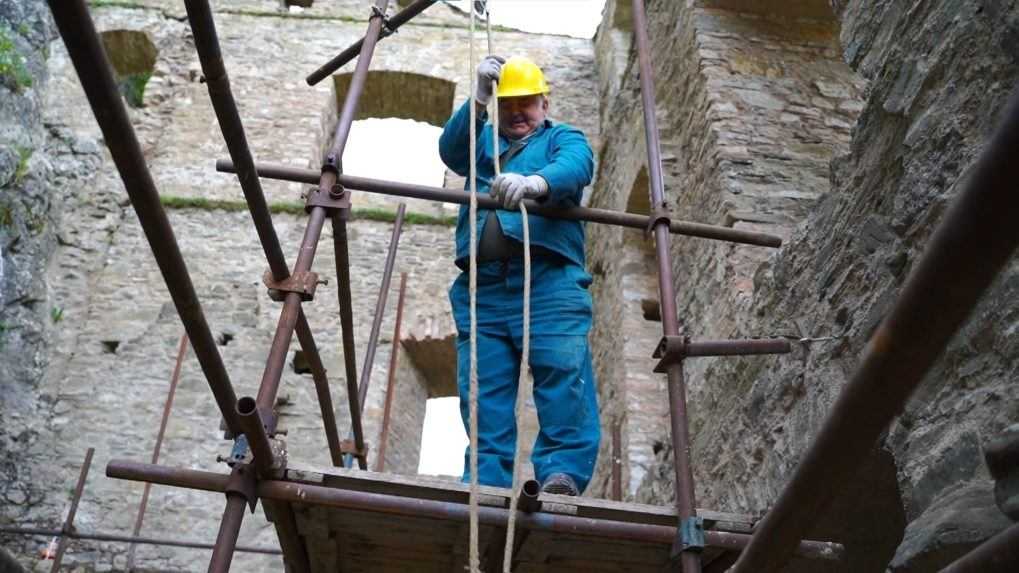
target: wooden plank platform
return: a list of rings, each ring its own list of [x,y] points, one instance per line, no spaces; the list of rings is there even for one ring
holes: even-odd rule
[[[467,566],[468,528],[467,523],[426,517],[413,517],[296,503],[293,507],[299,535],[306,546],[314,573],[409,572],[463,572]],[[517,529],[514,571],[532,573],[561,572],[661,572],[668,563],[669,545]],[[466,484],[423,476],[405,476],[334,468],[322,469],[292,464],[285,473],[287,481],[362,492],[377,493],[410,498],[468,504],[469,488]],[[676,526],[676,508],[617,502],[590,498],[542,495],[542,512],[621,522]],[[501,571],[506,528],[483,524],[480,529],[480,551],[485,571]],[[755,522],[754,517],[699,509],[707,529],[739,533],[751,533]],[[511,493],[508,489],[481,487],[480,504],[507,509]],[[704,552],[704,563],[731,558],[726,552],[709,548]]]

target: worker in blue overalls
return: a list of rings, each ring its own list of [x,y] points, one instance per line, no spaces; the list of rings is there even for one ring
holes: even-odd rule
[[[478,370],[478,481],[489,486],[511,487],[516,431],[514,412],[521,358],[523,318],[523,233],[519,202],[526,197],[550,206],[577,206],[593,174],[593,153],[584,134],[575,128],[547,120],[549,88],[539,67],[526,58],[489,56],[477,67],[477,190],[498,200],[506,210],[478,210],[477,326]],[[598,452],[600,429],[595,383],[587,337],[592,323],[591,277],[585,270],[583,223],[529,215],[532,262],[530,365],[540,429],[530,458],[544,492],[579,496],[590,481]],[[469,430],[470,319],[469,314],[469,208],[460,208],[456,234],[456,264],[462,271],[449,291],[458,333],[458,383],[464,427]],[[470,101],[464,103],[446,124],[439,143],[440,156],[451,171],[469,177]],[[485,126],[493,81],[498,82],[500,176],[495,177],[491,126]],[[465,455],[464,481],[469,481],[469,448]]]

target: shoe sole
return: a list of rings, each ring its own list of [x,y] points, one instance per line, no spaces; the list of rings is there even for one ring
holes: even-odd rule
[[[578,492],[567,485],[551,484],[542,489],[543,493],[555,495],[577,496]]]

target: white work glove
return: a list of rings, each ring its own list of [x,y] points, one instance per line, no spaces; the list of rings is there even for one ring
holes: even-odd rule
[[[488,104],[492,96],[492,81],[498,82],[500,78],[502,66],[505,61],[504,57],[489,55],[477,66],[477,82],[475,92],[475,98],[478,103],[484,106]]]
[[[545,179],[539,175],[532,175],[526,176],[514,173],[505,173],[495,177],[491,187],[491,195],[508,210],[517,210],[522,199],[539,199],[549,194],[549,186]]]

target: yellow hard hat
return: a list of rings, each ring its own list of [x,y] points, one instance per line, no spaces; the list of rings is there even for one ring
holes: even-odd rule
[[[542,94],[547,94],[550,90],[547,84],[542,71],[534,62],[527,58],[518,56],[508,58],[502,67],[497,94],[499,98],[524,96]]]

